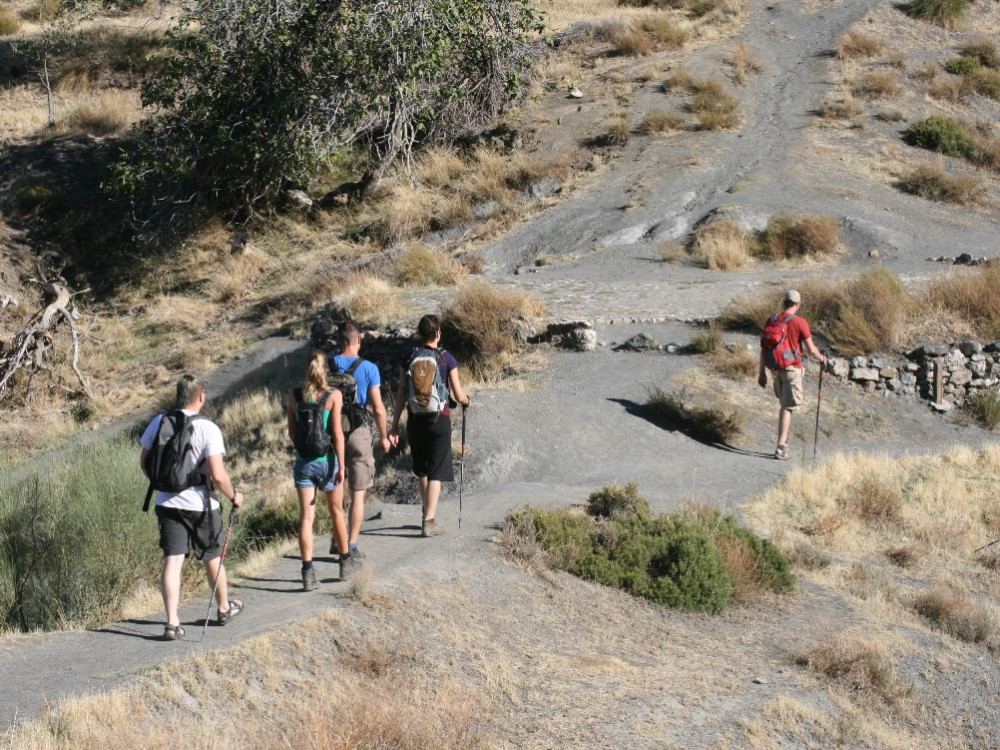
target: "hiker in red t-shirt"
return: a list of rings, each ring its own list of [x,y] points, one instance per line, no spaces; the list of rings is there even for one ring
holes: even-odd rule
[[[803,380],[802,347],[825,368],[827,359],[814,344],[809,326],[806,320],[798,315],[802,297],[797,290],[787,290],[783,304],[783,311],[771,317],[771,321],[785,322],[787,327],[788,348],[795,356],[788,362],[775,364],[767,362],[767,352],[763,343],[760,354],[758,382],[761,387],[767,387],[767,370],[771,368],[773,375],[772,383],[774,392],[780,403],[777,446],[775,452],[775,458],[784,460],[790,458],[787,442],[793,412],[803,404]]]

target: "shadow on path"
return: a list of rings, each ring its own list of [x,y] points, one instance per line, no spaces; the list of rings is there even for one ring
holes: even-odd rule
[[[773,455],[765,452],[742,449],[728,444],[707,440],[680,426],[665,419],[649,406],[624,398],[611,398],[607,400],[620,404],[628,414],[641,418],[660,428],[685,435],[694,441],[711,448],[731,453],[753,457],[772,459]]]

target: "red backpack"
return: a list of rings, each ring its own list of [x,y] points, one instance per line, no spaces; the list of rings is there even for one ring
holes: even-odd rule
[[[763,351],[765,364],[770,370],[776,370],[802,366],[801,351],[792,348],[789,336],[789,321],[797,316],[793,314],[785,316],[781,313],[776,313],[769,318],[761,337],[761,347]]]

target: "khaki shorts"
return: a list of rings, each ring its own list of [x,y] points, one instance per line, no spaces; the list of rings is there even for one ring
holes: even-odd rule
[[[803,392],[804,368],[793,367],[783,370],[776,370],[772,372],[772,384],[774,393],[779,400],[782,408],[793,411],[803,404],[804,398]]]
[[[373,449],[373,437],[370,427],[366,424],[352,431],[347,437],[345,448],[345,469],[348,487],[351,491],[369,489],[374,485],[375,469],[375,463]]]

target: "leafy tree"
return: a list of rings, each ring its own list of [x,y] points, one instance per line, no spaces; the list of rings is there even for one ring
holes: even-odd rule
[[[530,34],[541,29],[539,13],[525,0],[209,0],[184,14],[169,35],[170,56],[161,70],[143,85],[143,104],[156,109],[156,115],[140,127],[137,147],[117,164],[114,185],[138,202],[152,198],[153,214],[168,219],[183,206],[211,206],[247,219],[273,204],[284,184],[309,185],[326,161],[346,146],[362,146],[367,152],[367,166],[356,187],[363,193],[400,158],[406,166],[417,142],[445,143],[484,128],[521,92],[522,78],[531,67]]]

